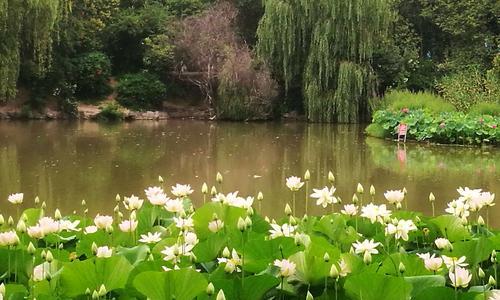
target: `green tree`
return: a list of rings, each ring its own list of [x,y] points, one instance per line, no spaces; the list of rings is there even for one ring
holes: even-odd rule
[[[316,0],[300,1],[264,0],[265,10],[257,31],[259,54],[271,63],[275,72],[284,83],[287,90],[294,85],[301,85],[307,117],[311,121],[334,122],[358,122],[368,118],[368,98],[372,96],[376,82],[371,63],[373,52],[380,38],[386,32],[391,15],[387,0],[364,0],[346,1]]]

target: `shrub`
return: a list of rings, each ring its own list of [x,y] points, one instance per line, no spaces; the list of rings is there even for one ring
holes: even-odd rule
[[[124,118],[124,114],[121,109],[121,106],[114,102],[110,102],[99,109],[101,110],[97,115],[97,119],[107,121],[116,121],[121,120]]]
[[[467,115],[461,112],[445,112],[438,114],[430,113],[423,110],[410,110],[408,113],[400,111],[395,112],[386,110],[380,110],[375,113],[373,117],[373,124],[376,124],[383,129],[384,137],[395,137],[395,129],[400,123],[404,123],[408,125],[408,138],[420,141],[428,141],[442,143],[465,144],[493,144],[498,145],[500,141],[500,130],[496,129],[500,121],[500,117]],[[367,134],[375,136],[379,135],[382,131],[374,125],[369,131],[367,128]]]
[[[435,94],[428,92],[420,92],[414,93],[407,90],[394,90],[385,94],[384,98],[382,100],[381,106],[386,108],[392,110],[398,111],[404,109],[415,110],[420,109],[435,113],[448,112],[456,110],[451,104],[445,102],[442,98]]]
[[[443,77],[436,87],[446,101],[452,104],[460,111],[466,112],[477,103],[484,102],[494,103],[499,101],[500,97],[500,78],[496,76],[496,72],[489,72],[485,74],[477,68],[472,68]]]
[[[386,131],[380,124],[376,123],[371,123],[373,124],[368,125],[365,131],[369,136],[380,138],[383,138],[387,136],[387,132]]]
[[[483,115],[500,116],[500,104],[498,103],[493,103],[481,102],[476,104],[471,107],[469,113],[475,115]]]
[[[98,52],[89,52],[75,59],[76,78],[76,94],[81,97],[96,97],[103,96],[110,92],[110,88],[108,82],[111,70],[111,64],[109,58],[104,53]]]
[[[248,48],[244,47],[233,49],[227,54],[227,58],[223,66],[219,75],[218,97],[216,101],[216,111],[219,118],[235,120],[260,119],[266,119],[270,117],[273,109],[273,99],[277,96],[276,84],[265,66],[254,66],[254,61]]]
[[[140,110],[155,108],[159,107],[163,98],[164,98],[166,91],[166,87],[158,78],[151,74],[147,73],[136,73],[134,74],[127,74],[120,78],[117,88],[117,101],[123,106],[129,108]]]

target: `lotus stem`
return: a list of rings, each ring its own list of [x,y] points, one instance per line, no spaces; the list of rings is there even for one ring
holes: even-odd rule
[[[306,188],[305,189],[306,192],[305,197],[305,214],[308,215],[308,208],[309,196],[308,198],[309,192],[309,181],[308,179],[305,183]]]
[[[435,217],[435,206],[433,201],[431,202],[432,210],[432,216]]]
[[[335,300],[338,300],[338,279],[339,278],[335,279],[334,283],[335,289]]]
[[[293,212],[293,216],[296,216],[296,199],[295,192],[293,192],[292,195],[292,200]]]

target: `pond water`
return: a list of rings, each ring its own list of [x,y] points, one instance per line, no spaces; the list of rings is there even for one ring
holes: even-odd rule
[[[327,182],[326,176],[330,170],[336,175],[337,194],[346,202],[351,198],[359,181],[367,190],[372,183],[377,191],[376,202],[382,203],[384,190],[406,188],[408,192],[408,208],[430,213],[431,209],[427,199],[430,192],[435,194],[437,211],[442,212],[447,202],[457,197],[456,188],[460,186],[482,188],[500,195],[500,152],[498,148],[469,148],[425,145],[408,143],[404,146],[389,141],[367,138],[363,135],[364,125],[345,125],[290,123],[236,123],[169,120],[165,121],[137,121],[129,123],[105,124],[86,121],[73,122],[59,121],[0,121],[0,212],[4,214],[13,213],[13,207],[6,201],[8,193],[25,192],[25,206],[31,206],[36,195],[52,210],[59,208],[64,214],[80,209],[80,200],[85,199],[89,205],[90,213],[113,213],[115,194],[144,196],[144,188],[157,184],[158,174],[163,177],[167,186],[177,183],[189,183],[197,190],[193,197],[197,204],[202,203],[200,189],[203,182],[214,184],[217,170],[224,175],[223,192],[239,190],[240,195],[255,195],[259,191],[263,192],[262,210],[265,215],[276,216],[281,214],[286,203],[291,202],[291,194],[284,185],[285,178],[292,175],[302,176],[306,168],[311,171],[311,187],[323,187]],[[500,203],[490,211],[490,222],[500,228]],[[297,210],[303,213],[305,193],[303,189],[297,196]],[[320,214],[323,210],[310,201],[310,213]]]

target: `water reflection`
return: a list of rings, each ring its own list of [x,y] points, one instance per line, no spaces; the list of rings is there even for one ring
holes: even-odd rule
[[[383,190],[406,187],[409,192],[409,207],[429,212],[426,198],[431,190],[436,196],[440,209],[456,195],[455,188],[461,186],[479,187],[500,194],[500,157],[498,149],[435,147],[411,144],[404,146],[376,139],[366,139],[362,133],[363,125],[330,125],[294,123],[212,123],[193,121],[136,122],[111,125],[91,122],[4,122],[0,123],[0,199],[5,199],[9,193],[24,191],[27,203],[37,195],[48,203],[49,209],[59,208],[66,213],[79,208],[80,201],[85,198],[93,213],[100,211],[111,212],[116,194],[129,195],[133,193],[143,195],[143,188],[156,183],[157,176],[162,174],[168,186],[177,183],[190,183],[199,190],[203,181],[214,184],[216,171],[220,171],[224,176],[223,191],[239,190],[243,195],[255,195],[259,190],[264,193],[263,211],[270,215],[279,215],[291,196],[284,186],[285,176],[300,175],[308,168],[312,172],[311,186],[318,187],[326,184],[326,175],[330,169],[335,173],[338,194],[345,200],[350,199],[358,181],[367,186],[374,184],[380,194],[375,201],[381,202]],[[2,200],[0,210],[4,213],[11,208]],[[303,210],[304,201],[298,201],[297,208]],[[322,209],[315,207],[312,213],[320,213]],[[500,212],[497,208],[494,213],[500,218]],[[197,193],[194,198],[201,199]]]

